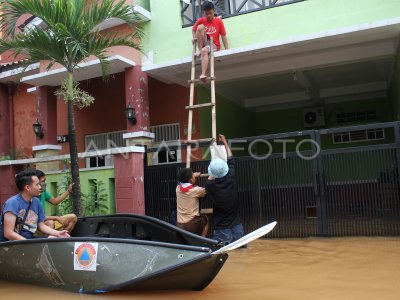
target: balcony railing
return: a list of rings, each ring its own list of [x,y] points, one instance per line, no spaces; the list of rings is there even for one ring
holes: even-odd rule
[[[280,6],[300,2],[306,0],[214,0],[210,2],[214,3],[217,15],[223,18],[225,18],[247,13],[261,10]],[[181,0],[181,11],[182,21],[183,27],[191,26],[198,18],[202,16],[201,5],[204,1],[196,0]]]

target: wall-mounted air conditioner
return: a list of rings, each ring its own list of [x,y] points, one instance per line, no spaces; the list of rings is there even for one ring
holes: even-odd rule
[[[305,128],[308,128],[321,127],[325,125],[325,121],[324,108],[322,107],[313,107],[309,108],[303,109],[303,124]]]

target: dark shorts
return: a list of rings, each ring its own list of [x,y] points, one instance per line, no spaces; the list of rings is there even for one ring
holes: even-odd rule
[[[207,48],[210,52],[211,50],[210,40],[207,40],[206,38],[204,47]],[[218,51],[217,47],[213,42],[212,46],[213,44],[213,52],[214,52]]]
[[[211,42],[209,38],[205,32],[204,34],[204,43],[203,48],[207,48],[209,52],[210,50],[211,52]],[[214,43],[212,44],[213,48],[213,52],[219,51],[218,50],[217,46]]]
[[[197,216],[193,218],[193,219],[186,223],[179,223],[177,222],[176,226],[187,231],[191,232],[195,234],[201,235],[204,227],[206,225],[207,221],[206,217],[202,216]]]

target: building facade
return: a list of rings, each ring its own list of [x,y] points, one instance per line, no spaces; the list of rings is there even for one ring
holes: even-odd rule
[[[346,128],[353,125],[391,122],[400,120],[400,57],[399,52],[400,14],[396,0],[378,2],[371,0],[334,1],[328,0],[214,0],[218,15],[224,19],[230,49],[223,49],[215,54],[217,131],[232,139],[237,139],[282,133],[341,127]],[[76,74],[81,86],[95,97],[95,103],[89,108],[76,112],[78,150],[84,158],[80,161],[85,180],[82,184],[84,192],[90,194],[94,180],[102,181],[109,200],[109,211],[145,213],[144,163],[155,165],[180,163],[186,159],[185,149],[164,147],[179,144],[187,135],[187,111],[192,47],[191,40],[191,26],[201,13],[198,0],[143,0],[129,3],[142,15],[144,31],[143,54],[127,48],[110,49],[111,77],[105,82],[100,76],[100,67],[95,60],[82,63],[81,69]],[[66,106],[63,102],[56,99],[53,93],[65,75],[64,71],[55,67],[49,71],[44,71],[44,62],[39,62],[24,74],[18,86],[18,62],[11,62],[8,54],[3,52],[0,79],[0,153],[3,157],[0,168],[3,178],[10,178],[0,186],[2,203],[14,192],[12,174],[27,163],[48,170],[53,193],[57,192],[57,184],[65,174],[59,161],[38,161],[31,158],[48,157],[68,154]],[[363,129],[353,133],[347,130],[333,132],[322,137],[325,148],[330,149],[388,143],[393,142],[394,136],[387,128],[374,128],[374,130]],[[192,131],[194,139],[211,137],[211,118],[208,110],[195,111]],[[195,104],[208,103],[211,89],[205,84],[195,88]],[[248,156],[252,153],[261,155],[266,151],[260,144],[250,151],[246,138],[235,155]],[[113,20],[104,25],[104,29],[119,32],[130,29]],[[125,108],[130,105],[135,109],[138,122],[133,125],[124,115]],[[44,138],[36,138],[31,126],[37,119],[43,126]],[[194,160],[203,160],[209,157],[205,148],[194,152]],[[142,145],[159,150],[145,155]],[[273,153],[282,151],[281,144],[272,149]],[[38,20],[20,20],[25,25]],[[118,153],[103,152],[112,148]],[[294,146],[288,145],[290,151]]]

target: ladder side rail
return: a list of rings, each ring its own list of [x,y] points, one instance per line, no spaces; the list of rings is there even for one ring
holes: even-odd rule
[[[189,99],[189,106],[193,106],[194,102],[194,93],[195,85],[193,81],[195,78],[195,64],[196,56],[195,58],[196,48],[197,42],[194,42],[193,45],[192,59],[191,74],[190,92]],[[188,117],[188,121],[187,138],[188,140],[192,140],[192,132],[193,114],[193,110],[189,108]],[[191,144],[187,144],[186,165],[187,169],[188,168],[190,167],[191,155]]]
[[[213,37],[211,37],[210,40],[210,72],[211,82],[210,80],[211,88],[211,101],[212,105],[213,105],[211,110],[212,124],[212,137],[215,141],[217,136],[216,119],[216,106],[215,85],[214,58],[214,48]]]

